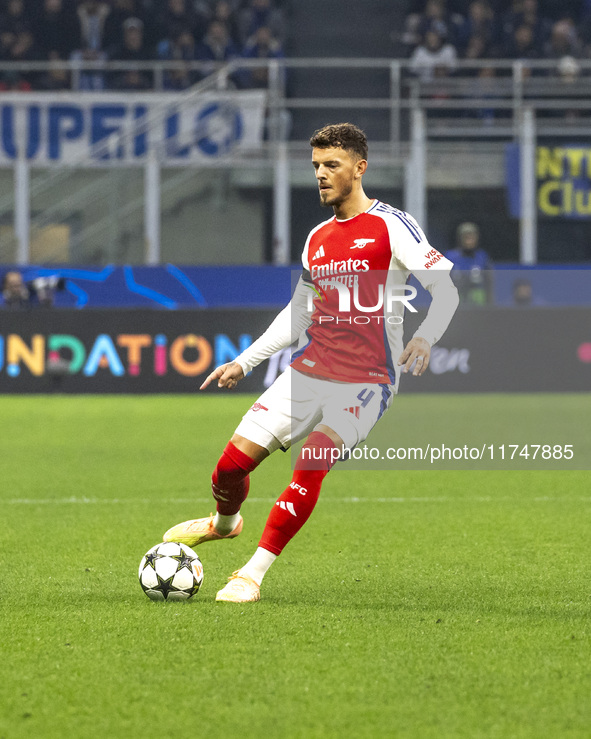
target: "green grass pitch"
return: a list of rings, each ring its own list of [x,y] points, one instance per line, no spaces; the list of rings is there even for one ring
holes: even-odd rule
[[[253,474],[243,534],[235,540],[205,544],[199,550],[206,576],[201,593],[190,603],[152,603],[136,582],[139,560],[171,524],[212,511],[208,480],[216,460],[251,398],[221,393],[215,396],[139,397],[0,397],[0,739],[83,737],[286,737],[523,738],[591,736],[591,557],[589,472],[585,471],[334,471],[327,479],[314,515],[267,574],[260,603],[241,605],[214,603],[215,593],[254,550],[270,507],[290,479],[290,458],[278,452]],[[564,396],[539,396],[535,403],[521,396],[473,396],[479,415],[528,402],[546,422]],[[454,397],[408,396],[395,401],[406,415],[429,419],[452,408]],[[591,396],[576,396],[574,402],[588,422]]]

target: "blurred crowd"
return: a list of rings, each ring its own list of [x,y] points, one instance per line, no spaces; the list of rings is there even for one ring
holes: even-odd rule
[[[453,72],[457,59],[473,60],[502,59],[529,61],[534,60],[558,60],[560,74],[575,75],[579,72],[581,59],[591,58],[591,0],[418,0],[411,7],[412,12],[406,17],[405,26],[399,38],[406,56],[410,58],[413,71],[425,81]]]
[[[158,61],[202,62],[201,70],[190,70],[185,64],[164,73],[163,89],[184,90],[208,74],[216,63],[240,59],[284,59],[285,21],[281,0],[0,0],[0,62],[71,61],[95,62],[97,69],[83,72],[77,78],[78,89],[107,89],[146,90],[154,87],[153,73],[145,70],[106,72],[99,66],[108,60],[130,62]],[[410,10],[403,29],[394,33],[415,74],[425,81],[452,73],[458,59],[475,60],[498,59],[521,60],[558,59],[560,74],[573,77],[579,73],[579,60],[591,57],[591,0],[410,0]],[[37,89],[46,90],[71,89],[70,73],[56,65],[45,71],[0,71],[0,91]],[[267,87],[267,70],[262,68],[240,68],[231,79],[236,88]]]
[[[0,62],[74,61],[95,63],[96,69],[82,72],[76,79],[78,89],[100,90],[105,89],[145,90],[154,88],[153,73],[142,69],[107,72],[99,67],[106,61],[140,62],[155,61],[202,62],[201,70],[193,70],[182,64],[163,75],[163,89],[184,90],[210,73],[216,63],[242,59],[283,59],[286,23],[282,0],[0,0]],[[453,73],[457,60],[506,59],[528,61],[539,59],[557,60],[560,74],[570,78],[579,75],[581,59],[591,59],[591,0],[409,0],[409,10],[403,28],[394,32],[402,56],[410,59],[412,71],[424,81]],[[25,70],[0,71],[0,91],[37,89],[46,90],[71,89],[71,73],[55,65],[44,72]],[[267,70],[260,68],[239,68],[231,80],[236,88],[267,87]],[[482,76],[490,75],[492,70],[483,68]]]
[[[20,62],[76,60],[96,63],[96,69],[80,73],[78,89],[148,90],[154,87],[153,73],[142,70],[105,72],[100,65],[109,60],[131,62],[158,60],[199,61],[204,63],[198,72],[183,65],[164,74],[163,89],[176,90],[185,89],[210,73],[215,63],[239,59],[275,59],[284,57],[284,13],[277,0],[0,0],[0,62]],[[71,88],[70,73],[55,65],[46,72],[9,70],[0,72],[0,90],[55,90]],[[231,80],[237,88],[267,87],[266,70],[244,68],[235,74]]]

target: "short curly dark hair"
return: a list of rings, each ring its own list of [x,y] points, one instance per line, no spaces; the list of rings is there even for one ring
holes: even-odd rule
[[[368,145],[365,133],[358,127],[350,123],[340,123],[336,124],[327,125],[322,128],[315,131],[310,140],[310,145],[314,148],[327,148],[338,147],[356,155],[361,159],[367,159],[368,153]]]

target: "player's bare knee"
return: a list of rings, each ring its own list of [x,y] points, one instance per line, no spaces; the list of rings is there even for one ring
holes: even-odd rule
[[[314,430],[327,436],[334,444],[334,448],[330,448],[331,462],[334,464],[339,458],[343,449],[345,448],[344,442],[340,435],[330,427],[324,424],[319,424]]]
[[[254,460],[259,462],[266,458],[270,453],[266,448],[240,435],[235,433],[230,440],[239,450],[250,457]]]

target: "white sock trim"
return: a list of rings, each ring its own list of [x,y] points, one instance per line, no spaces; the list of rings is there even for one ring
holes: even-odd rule
[[[216,512],[213,521],[214,527],[219,534],[229,534],[238,524],[241,517],[240,513],[226,516]]]
[[[247,575],[260,585],[266,573],[277,557],[278,556],[263,548],[258,547],[254,555],[245,566],[241,568],[240,573]]]

